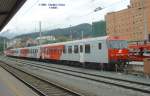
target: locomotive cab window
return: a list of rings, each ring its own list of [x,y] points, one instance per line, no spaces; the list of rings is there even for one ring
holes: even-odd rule
[[[98,47],[101,51],[102,47],[102,44],[100,43],[99,42]]]
[[[90,51],[90,44],[86,44],[85,47],[85,53],[90,53],[91,49]]]
[[[78,50],[78,45],[75,45],[74,48],[74,53],[78,53],[79,49]]]

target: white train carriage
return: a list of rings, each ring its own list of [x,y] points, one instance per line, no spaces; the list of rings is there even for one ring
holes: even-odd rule
[[[41,46],[42,51],[40,52],[42,53],[41,55],[42,59],[58,60],[71,61],[79,62],[84,63],[84,62],[93,63],[107,63],[107,64],[111,62],[118,62],[118,60],[124,60],[124,62],[127,58],[128,54],[127,46],[127,42],[118,38],[114,38],[107,36],[103,37],[92,38],[80,40],[66,42],[51,44],[49,44]]]
[[[33,58],[45,60],[58,61],[62,61],[66,63],[65,61],[69,62],[70,64],[70,61],[74,63],[78,62],[79,64],[83,63],[82,64],[88,63],[86,64],[101,64],[110,65],[114,63],[127,62],[128,60],[128,56],[127,41],[121,39],[117,37],[104,36],[104,37],[91,38],[80,40],[71,41],[58,43],[48,44],[39,46],[20,48],[16,49],[12,49],[10,50],[14,50],[14,54],[10,54],[8,55],[20,57]],[[10,51],[9,49],[8,52]]]
[[[105,37],[103,38],[96,38],[88,39],[73,41],[65,43],[64,44],[64,50],[67,52],[63,52],[63,53],[60,59],[63,60],[75,61],[82,62],[87,62],[108,63],[108,53],[106,40],[105,39],[104,41]]]

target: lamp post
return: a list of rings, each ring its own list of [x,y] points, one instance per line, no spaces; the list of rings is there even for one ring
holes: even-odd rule
[[[4,37],[3,46],[3,51],[5,51],[5,44],[6,42]]]
[[[73,37],[71,29],[72,25],[70,25],[70,39],[73,40]]]
[[[42,37],[41,30],[41,21],[39,21],[39,38],[40,36],[39,43],[40,47],[41,45],[41,35]]]
[[[84,37],[84,31],[81,31],[81,39],[85,38]]]
[[[97,12],[103,9],[103,8],[99,6],[100,7],[95,8],[93,12]],[[94,28],[93,23],[92,21],[92,29],[91,27],[92,35],[94,31],[93,30],[93,26]]]

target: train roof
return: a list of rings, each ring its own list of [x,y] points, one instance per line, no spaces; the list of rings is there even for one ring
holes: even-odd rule
[[[74,43],[87,42],[91,41],[104,40],[123,40],[118,37],[110,36],[104,36],[102,37],[98,37],[90,38],[86,38],[84,39],[71,41],[63,42],[54,43],[41,45],[42,46],[38,45],[38,46],[24,47],[25,48],[37,48],[41,47],[52,46],[53,45],[54,46],[67,44]],[[24,49],[22,48],[14,48],[17,49]]]
[[[92,38],[94,37],[90,38],[87,38],[79,40],[70,41],[64,42],[55,43],[42,45],[42,47],[44,47],[52,45],[54,46],[54,45],[58,46],[56,45],[61,45],[62,43],[62,45],[66,44],[75,43],[87,42],[91,41],[104,40],[125,40],[117,36],[104,36],[102,37],[96,37]]]
[[[99,40],[107,40],[109,36],[102,36],[104,37],[99,37],[91,38],[87,38],[79,40],[70,41],[64,42],[54,43],[42,45],[42,47],[44,47],[52,45],[57,45],[55,46],[60,45],[64,45],[65,44],[76,43],[85,42]]]

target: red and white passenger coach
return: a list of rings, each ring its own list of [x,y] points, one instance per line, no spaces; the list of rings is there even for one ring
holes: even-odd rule
[[[46,60],[58,61],[67,62],[74,62],[80,64],[97,64],[109,66],[109,67],[112,66],[117,63],[124,63],[128,62],[128,56],[127,41],[124,40],[118,37],[103,36],[105,37],[100,37],[84,39],[80,40],[71,41],[58,43],[48,44],[39,46],[20,48],[10,49],[5,51],[5,53],[7,56],[11,56],[27,58],[32,58]]]

